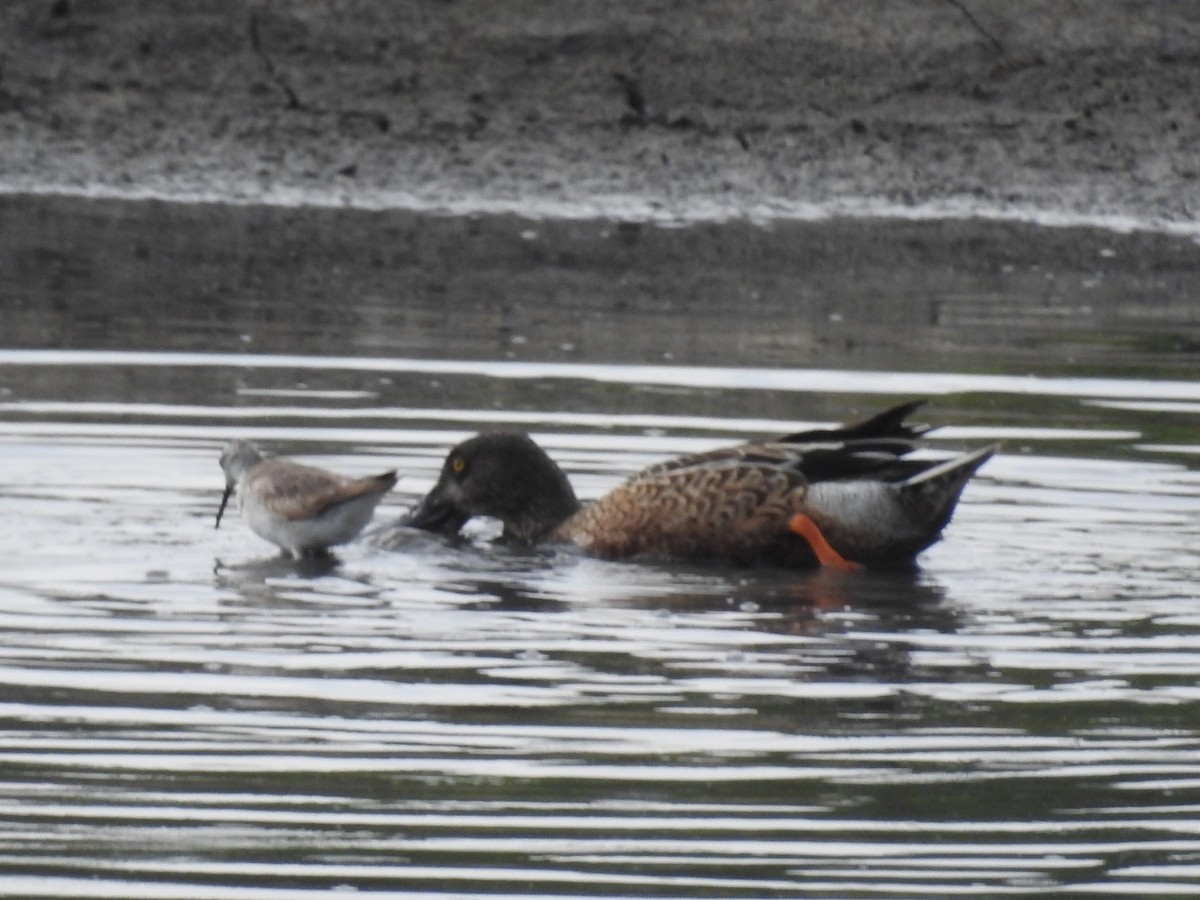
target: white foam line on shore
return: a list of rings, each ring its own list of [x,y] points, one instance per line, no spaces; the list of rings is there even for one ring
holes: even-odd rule
[[[324,191],[283,186],[267,188],[230,186],[225,192],[189,188],[142,186],[29,184],[0,181],[0,196],[22,194],[93,199],[148,200],[182,203],[206,203],[245,206],[337,208],[370,211],[394,210],[445,216],[508,215],[531,220],[585,220],[644,221],[666,226],[742,221],[765,225],[784,221],[817,222],[838,218],[887,219],[915,222],[941,219],[995,221],[1055,228],[1090,228],[1118,233],[1151,232],[1191,238],[1200,244],[1200,221],[1120,213],[1051,210],[1022,205],[993,206],[973,198],[953,196],[910,206],[861,196],[822,201],[805,201],[780,198],[746,203],[695,196],[683,201],[626,194],[594,195],[582,198],[521,197],[517,198],[474,196],[452,199],[396,190],[366,194],[354,191]]]
[[[176,421],[194,419],[250,420],[256,422],[290,419],[309,420],[317,416],[323,421],[372,421],[474,423],[509,426],[557,426],[606,429],[685,429],[737,433],[783,434],[810,429],[837,427],[838,422],[798,422],[793,420],[730,418],[677,415],[644,415],[477,409],[448,409],[391,407],[337,408],[324,406],[278,407],[100,402],[19,401],[0,403],[0,415],[14,413],[31,416],[94,417],[136,416],[142,419],[168,419]],[[1070,439],[1079,440],[1136,440],[1142,436],[1140,431],[1044,427],[997,427],[939,426],[935,437],[1037,440]],[[0,434],[7,425],[0,419]]]
[[[373,372],[468,376],[508,379],[547,379],[580,380],[614,384],[648,384],[690,388],[774,390],[804,393],[853,393],[921,396],[973,392],[1108,399],[1200,402],[1200,381],[953,373],[791,368],[728,367],[419,359],[368,357],[99,350],[42,350],[0,349],[0,365],[43,366],[126,366],[368,371]]]

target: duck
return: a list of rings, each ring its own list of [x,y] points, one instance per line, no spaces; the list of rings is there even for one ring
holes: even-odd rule
[[[401,521],[405,526],[453,536],[473,517],[491,517],[503,523],[502,541],[517,544],[562,543],[606,559],[656,558],[804,568],[826,567],[845,571],[906,566],[941,537],[969,480],[998,449],[991,445],[944,460],[908,458],[930,426],[909,424],[905,420],[926,402],[918,399],[886,410],[854,425],[811,430],[679,457],[647,467],[589,505],[580,503],[564,470],[524,431],[480,432],[449,450],[435,485]]]
[[[218,529],[231,494],[236,491],[240,512],[253,533],[277,546],[285,556],[298,558],[325,556],[331,547],[350,542],[365,528],[382,498],[397,482],[395,470],[367,478],[350,478],[285,458],[266,458],[251,441],[237,438],[224,446],[219,462],[227,480],[216,518]]]

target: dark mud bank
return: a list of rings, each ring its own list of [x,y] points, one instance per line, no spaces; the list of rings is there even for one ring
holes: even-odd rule
[[[0,273],[7,347],[35,348],[192,349],[214,352],[294,352],[439,358],[451,353],[472,358],[958,371],[1102,372],[1181,377],[1200,370],[1199,249],[1186,237],[975,220],[902,221],[853,218],[757,225],[742,221],[673,227],[608,220],[533,220],[510,215],[452,216],[414,212],[10,195],[0,198]]]

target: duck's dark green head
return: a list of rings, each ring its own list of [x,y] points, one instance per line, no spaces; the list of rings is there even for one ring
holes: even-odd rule
[[[499,519],[504,524],[504,538],[528,542],[536,541],[579,509],[579,504],[565,474],[527,434],[515,432],[497,432],[477,435],[452,449],[448,455],[436,484],[404,521],[407,526],[453,535],[472,517],[481,516]]]

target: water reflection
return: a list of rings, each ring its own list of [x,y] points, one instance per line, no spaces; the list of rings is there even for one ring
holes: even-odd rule
[[[1194,577],[1200,557],[1200,476],[1191,468],[1194,384],[1174,381],[675,367],[549,366],[298,355],[127,353],[0,353],[0,444],[9,553],[0,581],[0,854],[0,896],[306,898],[344,889],[404,896],[1031,896],[1084,894],[1192,896],[1200,847],[1200,623]],[[854,416],[890,404],[894,393],[933,394],[957,385],[926,410],[941,452],[1000,439],[1005,449],[972,483],[946,536],[911,573],[836,573],[609,562],[562,550],[495,547],[488,524],[453,542],[391,524],[432,484],[448,445],[485,425],[531,427],[590,499],[655,459]],[[284,560],[235,518],[216,532],[220,443],[235,434],[348,475],[398,466],[404,476],[368,535],[327,560]]]

